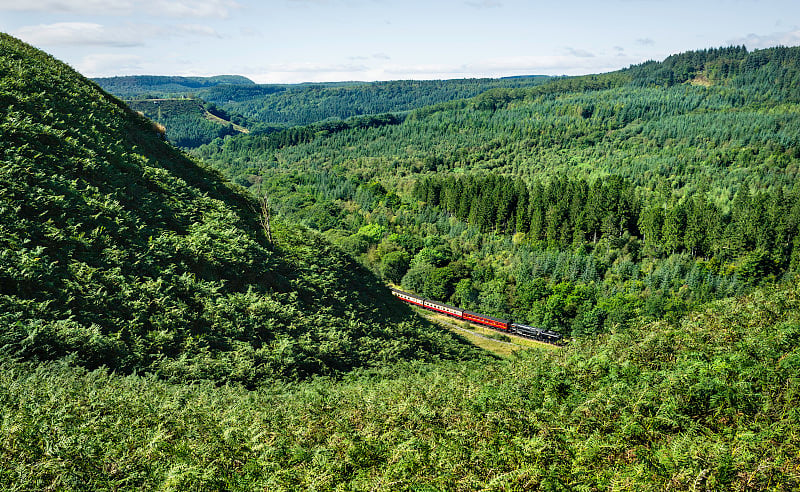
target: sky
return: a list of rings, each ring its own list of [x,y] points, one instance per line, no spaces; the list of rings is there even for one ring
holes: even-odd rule
[[[743,44],[749,49],[800,45],[800,0],[404,0],[0,0],[0,29],[51,54],[89,77],[124,75],[244,75],[259,83],[286,83],[359,80],[440,79],[526,75],[575,75],[606,72],[690,50]]]

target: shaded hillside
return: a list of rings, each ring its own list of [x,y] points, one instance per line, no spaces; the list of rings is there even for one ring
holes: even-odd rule
[[[453,358],[473,354],[460,342],[411,316],[372,276],[311,232],[278,223],[273,226],[274,245],[268,244],[255,212],[257,205],[248,194],[161,141],[153,125],[60,62],[4,34],[0,40],[0,263],[0,344],[4,358],[42,360],[63,358],[88,367],[106,366],[119,371],[151,371],[173,380],[241,381],[252,386],[271,377],[304,377],[407,359]]]

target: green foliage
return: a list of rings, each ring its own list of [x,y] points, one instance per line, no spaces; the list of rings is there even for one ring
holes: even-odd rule
[[[535,86],[551,79],[545,76],[500,79],[460,79],[436,81],[394,81],[367,83],[304,84],[247,86],[237,85],[220,85],[198,92],[199,96],[229,110],[265,124],[289,127],[307,125],[328,120],[341,120],[364,115],[377,115],[389,112],[402,112],[455,100],[470,98],[493,88],[507,88]]]
[[[410,264],[410,259],[408,254],[403,251],[392,251],[382,257],[380,271],[382,276],[389,281],[395,283],[400,283]]]
[[[0,345],[3,359],[47,361],[61,358],[89,368],[104,366],[123,373],[150,372],[172,381],[210,380],[217,383],[238,382],[253,387],[273,379],[307,378],[319,374],[338,374],[356,367],[375,366],[394,360],[473,357],[476,353],[459,340],[411,316],[368,271],[310,231],[273,219],[271,245],[259,222],[256,199],[163,142],[150,123],[64,65],[5,34],[0,39],[0,320]]]
[[[152,377],[118,376],[106,370],[88,371],[60,364],[3,364],[0,368],[0,436],[0,483],[4,488],[36,490],[52,486],[65,490],[109,489],[220,490],[551,490],[627,488],[633,490],[795,490],[800,484],[798,449],[800,343],[800,291],[795,286],[742,298],[718,302],[673,323],[656,322],[577,342],[557,351],[531,350],[506,361],[425,364],[407,363],[354,373],[339,381],[324,379],[292,384],[275,384],[250,392],[236,385],[174,385]]]
[[[150,119],[166,128],[166,137],[173,144],[180,147],[193,148],[210,142],[217,138],[223,138],[229,135],[234,135],[243,131],[242,127],[234,127],[231,117],[226,114],[214,111],[219,114],[213,115],[203,106],[202,102],[195,99],[183,98],[179,99],[159,99],[131,100],[126,102],[133,110],[141,112]],[[239,117],[237,123],[247,123]]]
[[[410,254],[416,255],[423,247],[423,243],[421,239],[414,235],[406,233],[393,233],[388,236],[388,240],[398,245]]]
[[[358,230],[357,234],[365,239],[368,243],[373,244],[377,244],[383,237],[386,233],[387,227],[376,224],[368,224],[363,226]]]
[[[800,197],[796,179],[800,164],[796,79],[800,51],[796,47],[754,51],[735,47],[691,52],[609,74],[555,79],[532,87],[495,87],[469,100],[453,101],[411,111],[392,125],[319,132],[310,127],[293,131],[304,138],[279,142],[263,136],[235,137],[199,148],[197,154],[234,176],[242,172],[258,174],[262,182],[286,183],[284,175],[298,183],[296,192],[282,191],[287,198],[280,212],[315,226],[307,217],[314,207],[330,207],[332,220],[323,227],[345,231],[349,237],[368,224],[386,227],[388,236],[373,249],[353,238],[337,242],[375,272],[385,272],[380,259],[395,247],[405,250],[413,259],[401,282],[416,292],[452,296],[438,299],[531,324],[542,324],[565,333],[588,334],[626,324],[638,316],[675,317],[702,302],[734,295],[796,271]],[[562,282],[595,293],[579,307],[564,309],[554,288]],[[547,284],[547,296],[535,300],[516,291],[539,278]],[[390,239],[401,236],[415,238],[414,244]],[[424,244],[434,235],[440,242]]]
[[[144,95],[161,96],[183,95],[212,87],[227,86],[249,88],[254,87],[255,83],[246,77],[235,75],[224,75],[208,77],[153,76],[143,76],[124,76],[97,78],[92,80],[106,91],[122,98],[136,98]]]
[[[401,279],[401,284],[404,289],[408,291],[421,293],[425,291],[425,287],[432,273],[437,268],[427,263],[421,262],[412,265]]]
[[[441,248],[430,247],[426,246],[419,251],[414,257],[413,264],[425,264],[435,266],[443,266],[448,260],[447,253]]]

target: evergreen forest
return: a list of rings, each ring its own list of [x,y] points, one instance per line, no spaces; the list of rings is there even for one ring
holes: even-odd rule
[[[598,333],[642,317],[656,319],[679,316],[708,301],[747,293],[754,287],[792,279],[800,265],[798,166],[800,162],[800,130],[796,104],[800,101],[800,48],[777,48],[751,52],[736,46],[685,53],[608,74],[558,79],[531,87],[491,89],[473,98],[452,101],[404,113],[352,118],[340,123],[317,123],[266,135],[244,135],[215,141],[190,151],[238,183],[274,201],[277,210],[319,231],[385,280],[420,294],[472,310],[541,326],[568,335]]]
[[[586,76],[261,86],[243,77],[118,77],[91,81],[49,55],[0,33],[0,485],[6,490],[489,490],[795,490],[800,487],[800,184],[800,48],[749,49],[733,46],[687,52],[609,73]],[[389,286],[482,313],[557,331],[565,337],[559,346],[530,343],[500,333],[489,337],[509,351],[481,349],[467,325],[436,321],[392,297]]]

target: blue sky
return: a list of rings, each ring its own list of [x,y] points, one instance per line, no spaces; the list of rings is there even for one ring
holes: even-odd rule
[[[496,0],[267,0],[263,1],[235,0],[0,0],[0,29],[51,53],[88,76],[144,74],[197,75],[242,74],[262,83],[357,80],[435,79],[471,77],[492,77],[529,74],[571,75],[604,72],[688,50],[744,43],[750,50],[778,45],[800,46],[800,0],[552,0],[546,1]]]

